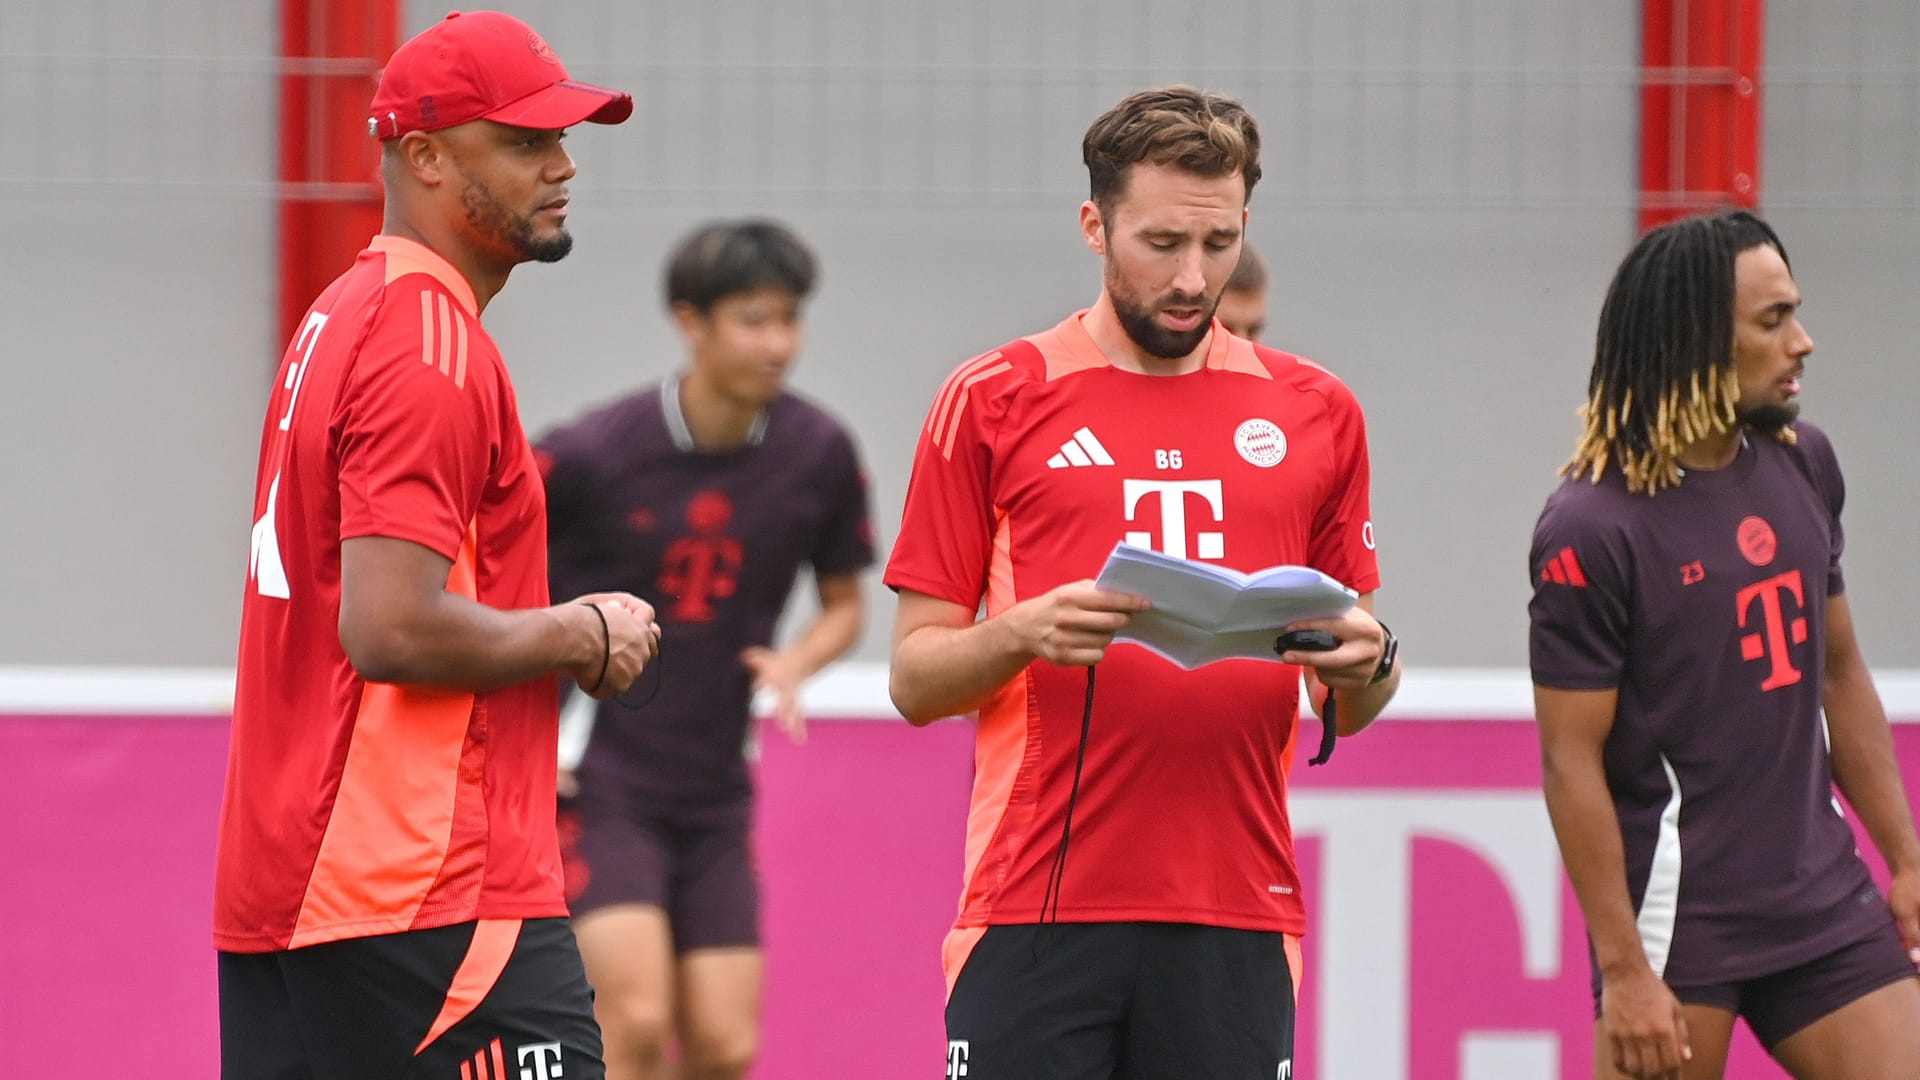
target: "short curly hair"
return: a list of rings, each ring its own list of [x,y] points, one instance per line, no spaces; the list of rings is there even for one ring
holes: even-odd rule
[[[1083,160],[1089,171],[1092,202],[1108,213],[1113,200],[1124,192],[1130,168],[1139,162],[1173,166],[1206,177],[1242,175],[1248,197],[1261,175],[1258,126],[1242,104],[1220,95],[1178,85],[1140,91],[1128,96],[1093,122],[1083,140]]]

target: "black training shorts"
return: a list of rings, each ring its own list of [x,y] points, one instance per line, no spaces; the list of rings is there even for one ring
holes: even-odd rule
[[[565,918],[530,920],[488,920],[256,954],[221,952],[218,959],[223,1080],[604,1080],[601,1039],[577,945]]]
[[[1195,1080],[1290,1077],[1296,1002],[1284,934],[1187,924],[1113,923],[992,926],[978,942],[958,975],[946,1012],[948,1036],[947,1075],[951,1080]]]

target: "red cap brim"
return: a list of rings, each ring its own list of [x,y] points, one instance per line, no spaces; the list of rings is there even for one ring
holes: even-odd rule
[[[508,125],[541,130],[557,130],[571,127],[583,122],[618,124],[629,118],[635,109],[631,95],[612,90],[571,81],[561,81],[486,114],[482,118]]]

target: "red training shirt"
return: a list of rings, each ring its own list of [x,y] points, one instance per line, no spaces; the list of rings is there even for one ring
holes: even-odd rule
[[[1311,565],[1364,594],[1379,586],[1369,509],[1369,471],[1363,416],[1341,381],[1310,362],[1233,337],[1216,322],[1203,368],[1178,377],[1135,374],[1110,365],[1081,323],[1082,314],[962,365],[941,388],[921,434],[902,526],[885,582],[994,615],[1061,584],[1095,576],[1117,540],[1249,571],[1284,563]],[[1099,664],[1091,730],[1057,909],[1062,922],[1165,921],[1301,934],[1306,925],[1285,798],[1296,722],[1299,668],[1274,662],[1226,661],[1187,672],[1139,646],[1121,643]],[[1080,736],[1086,669],[1035,661],[980,708],[962,907],[944,957],[951,981],[985,925],[1036,923],[1059,840]]]
[[[550,677],[480,694],[365,682],[355,671],[339,641],[341,542],[352,537],[381,536],[421,543],[454,561],[446,589],[503,610],[547,605],[545,500],[506,369],[479,319],[472,287],[432,250],[406,239],[380,235],[315,302],[286,353],[264,424],[216,872],[214,942],[221,951],[260,952],[487,918],[527,918],[565,915],[554,815],[558,694]]]

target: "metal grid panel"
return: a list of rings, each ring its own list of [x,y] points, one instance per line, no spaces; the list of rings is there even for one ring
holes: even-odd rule
[[[1768,207],[1920,210],[1920,6],[1909,0],[1800,0],[1770,4],[1766,32],[1767,72],[1763,188]]]
[[[1201,0],[1174,8],[1146,0],[978,0],[968,4],[904,5],[884,0],[822,0],[804,5],[721,0],[695,5],[600,0],[515,4],[554,43],[576,75],[629,89],[639,98],[638,133],[596,142],[582,186],[648,203],[774,202],[789,205],[1053,205],[1085,184],[1075,147],[1089,120],[1128,91],[1175,80],[1240,96],[1263,122],[1267,176],[1261,194],[1306,206],[1632,206],[1635,196],[1638,7],[1564,0],[1347,0]],[[439,5],[409,4],[409,31],[441,15]]]
[[[701,202],[746,196],[812,205],[1038,203],[1079,187],[1070,150],[1087,121],[1125,91],[1160,81],[1186,80],[1243,97],[1265,125],[1268,198],[1327,206],[1627,206],[1634,200],[1636,5],[1554,0],[1203,0],[1173,9],[1143,0],[1001,0],[925,5],[866,0],[659,2],[550,0],[512,5],[556,41],[578,74],[634,89],[641,97],[640,135],[604,147],[586,183],[635,199]],[[0,128],[0,189],[176,196],[273,197],[276,5],[200,0],[162,6],[116,0],[0,0],[0,94],[10,117]],[[1768,6],[1764,192],[1770,207],[1920,209],[1920,7],[1904,0],[1810,0]],[[442,15],[444,3],[412,3],[410,31]]]
[[[129,196],[274,196],[278,5],[189,0],[158,4],[110,0],[0,0],[0,101],[5,101],[6,121],[0,124],[0,190],[33,193],[90,193]]]

